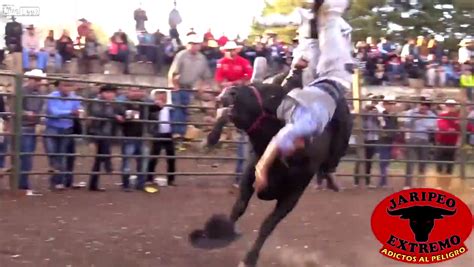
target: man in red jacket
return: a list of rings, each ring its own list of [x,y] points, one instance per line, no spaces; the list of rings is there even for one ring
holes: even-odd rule
[[[225,46],[221,48],[224,53],[224,57],[220,59],[217,63],[215,78],[216,81],[220,87],[222,89],[229,86],[247,83],[251,79],[253,71],[251,64],[248,60],[238,55],[238,51],[237,51],[240,47],[233,41],[229,41]]]
[[[452,174],[453,170],[453,161],[455,160],[456,148],[460,134],[459,116],[460,116],[459,112],[457,108],[457,101],[450,99],[445,102],[446,110],[440,114],[437,123],[438,127],[438,131],[435,136],[437,145],[445,147],[446,148],[437,148],[436,161],[447,161],[452,163],[437,163],[437,172],[441,174],[441,173]],[[444,171],[444,166],[446,166],[446,171]]]
[[[253,70],[250,62],[246,59],[238,55],[238,50],[240,47],[233,41],[229,41],[221,48],[224,53],[224,57],[220,59],[217,63],[215,79],[221,89],[229,86],[249,83],[252,76]],[[240,183],[240,176],[244,169],[245,159],[238,159],[236,167],[236,175],[233,186],[238,187]],[[242,143],[238,144],[237,156],[240,158],[246,158],[246,146]],[[240,133],[239,141],[244,142],[246,137],[243,132]]]

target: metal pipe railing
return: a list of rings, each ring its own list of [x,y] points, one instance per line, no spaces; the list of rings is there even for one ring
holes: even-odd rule
[[[115,154],[105,155],[101,154],[35,153],[24,153],[20,151],[21,136],[34,136],[46,138],[65,137],[61,135],[41,134],[30,134],[22,133],[22,116],[18,116],[23,113],[23,102],[24,98],[49,99],[57,99],[79,101],[86,103],[111,103],[103,100],[81,98],[73,99],[66,97],[56,97],[40,95],[24,95],[22,88],[23,79],[32,77],[10,73],[0,72],[0,76],[13,77],[15,85],[15,92],[10,94],[6,93],[0,93],[1,97],[6,96],[11,102],[12,111],[0,113],[0,117],[9,119],[14,129],[9,133],[0,133],[0,135],[12,140],[12,153],[0,153],[0,155],[10,155],[12,159],[12,167],[10,181],[10,188],[15,189],[20,173],[37,174],[46,174],[36,171],[22,172],[20,166],[20,157],[25,156],[50,156],[88,158],[100,157],[123,158],[166,159],[197,160],[220,160],[225,161],[244,160],[244,157],[221,156],[217,155],[207,156],[180,155],[172,156],[150,155],[149,147],[147,141],[169,141],[171,138],[156,138],[147,134],[147,127],[151,124],[157,125],[161,124],[178,125],[191,124],[197,126],[214,126],[210,123],[194,122],[183,123],[177,122],[161,122],[154,120],[142,119],[133,121],[142,124],[144,136],[139,137],[80,135],[70,135],[69,138],[85,138],[93,140],[107,139],[112,140],[142,140],[142,155],[127,155]],[[359,150],[365,147],[424,148],[432,150],[441,149],[456,149],[460,151],[460,157],[453,161],[421,160],[395,159],[388,160],[372,159],[365,159],[362,154],[355,158],[347,157],[342,159],[342,162],[361,164],[368,162],[376,163],[385,162],[408,164],[424,163],[429,164],[459,164],[462,178],[469,178],[466,174],[467,165],[474,164],[474,161],[468,160],[468,154],[467,143],[464,137],[467,133],[467,107],[473,105],[462,101],[456,105],[460,105],[462,111],[460,117],[441,117],[447,120],[455,120],[461,123],[461,129],[457,131],[441,131],[436,133],[455,134],[461,134],[461,141],[458,146],[421,145],[405,144],[364,144],[362,137],[358,143],[350,146]],[[371,130],[362,128],[362,124],[352,130],[356,136],[363,137],[363,133],[434,133],[429,131],[419,131],[408,129],[387,130],[383,129]],[[173,175],[190,176],[233,176],[237,173],[217,172],[177,172]],[[143,165],[139,167],[138,172],[115,172],[111,175],[133,174],[153,175],[165,175],[169,173],[154,173],[146,172],[146,160],[144,160]],[[145,115],[149,114],[149,108],[156,104],[140,101],[115,101],[114,104],[131,104],[143,106]],[[173,90],[173,88],[156,86],[150,86],[122,83],[111,83],[118,87],[132,87],[150,89],[158,89]],[[108,84],[100,81],[86,81],[75,78],[46,77],[45,80],[57,80],[70,82],[85,83]],[[355,118],[390,117],[395,115],[367,113],[360,108],[358,113],[353,114]],[[185,106],[181,105],[167,104],[168,107],[204,110],[215,110],[217,107],[206,107],[193,105]],[[439,119],[439,116],[411,116],[400,112],[396,117],[400,119]],[[85,118],[67,117],[60,118],[76,119],[92,121],[106,121],[109,119],[90,117]],[[93,174],[104,174],[100,172],[60,172],[60,174],[88,175]],[[358,102],[360,107],[362,102],[375,100],[363,98],[359,94],[359,98],[348,98],[348,101]],[[423,102],[412,100],[400,100],[396,103],[418,104]],[[195,92],[219,93],[213,90],[205,90],[185,89],[186,91]],[[338,174],[339,176],[366,177],[368,174]],[[58,118],[46,114],[38,114],[34,117],[42,118]],[[222,141],[226,144],[241,144],[246,143],[239,141]],[[202,142],[201,139],[186,141],[190,143]],[[429,101],[430,104],[444,104],[444,102]],[[403,177],[406,175],[389,175],[389,177]],[[419,177],[416,174],[411,177]]]

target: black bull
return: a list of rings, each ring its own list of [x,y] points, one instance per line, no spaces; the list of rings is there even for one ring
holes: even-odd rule
[[[265,200],[277,200],[276,207],[266,218],[261,226],[257,239],[244,258],[242,265],[247,266],[255,266],[261,249],[264,243],[276,226],[296,205],[314,175],[319,172],[327,172],[334,171],[347,149],[352,127],[352,120],[346,100],[341,98],[333,118],[322,134],[315,135],[311,138],[307,139],[305,148],[297,151],[291,156],[284,159],[277,159],[271,167],[268,173],[268,185],[263,191],[258,193],[258,198]],[[233,225],[243,215],[254,192],[253,186],[255,179],[255,166],[271,140],[284,125],[284,122],[276,118],[276,111],[288,91],[278,84],[253,84],[249,86],[240,86],[228,88],[221,96],[222,103],[230,107],[229,115],[219,118],[207,139],[207,145],[212,146],[218,142],[224,126],[228,121],[233,122],[236,127],[247,132],[253,151],[248,159],[248,163],[241,180],[239,195],[232,209],[230,217],[230,224]]]

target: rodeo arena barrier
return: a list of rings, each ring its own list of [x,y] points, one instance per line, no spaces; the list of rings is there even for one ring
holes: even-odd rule
[[[364,108],[365,103],[375,100],[363,96],[359,69],[354,74],[352,95],[347,98],[352,107],[354,118],[353,138],[351,138],[350,150],[344,158],[340,165],[350,164],[352,170],[355,165],[370,162],[379,163],[383,161],[405,164],[409,163],[446,164],[454,163],[458,172],[455,176],[464,179],[474,179],[470,167],[474,162],[469,160],[473,150],[468,141],[468,115],[470,108],[465,92],[458,88],[451,90],[457,90],[456,104],[460,110],[460,117],[443,117],[444,119],[459,120],[460,130],[445,132],[459,134],[460,138],[456,146],[442,146],[433,144],[420,146],[397,142],[390,144],[368,143],[364,141],[364,136],[368,130],[363,128],[363,118],[372,116],[382,117],[387,116],[380,113],[367,113]],[[9,149],[3,155],[10,159],[11,167],[8,172],[9,176],[10,190],[17,190],[21,173],[21,155],[42,156],[69,156],[73,154],[49,153],[37,153],[38,148],[34,153],[21,153],[22,128],[23,112],[23,101],[28,98],[57,99],[72,99],[47,96],[51,89],[39,95],[25,95],[22,88],[28,76],[11,72],[0,72],[0,80],[9,80],[12,89],[2,91],[0,95],[6,99],[5,104],[8,108],[1,117],[8,118],[11,130],[2,131],[0,135],[9,140]],[[245,157],[227,156],[210,156],[198,151],[192,155],[178,155],[174,156],[150,155],[150,142],[169,140],[161,138],[152,138],[147,129],[150,124],[160,124],[158,120],[146,120],[141,118],[135,121],[142,123],[144,135],[140,137],[106,136],[88,135],[83,129],[82,133],[69,136],[75,140],[86,140],[109,139],[118,142],[124,139],[142,141],[142,154],[133,156],[120,154],[100,155],[95,154],[95,150],[89,149],[90,153],[84,154],[76,153],[72,156],[79,158],[94,158],[98,156],[116,158],[140,158],[146,161],[154,158],[158,159],[195,160],[236,161],[245,159]],[[395,150],[404,150],[416,147],[432,151],[445,148],[455,148],[457,152],[456,161],[436,161],[430,158],[423,160],[409,160],[401,157],[384,160],[376,158],[366,158],[366,149],[370,147],[383,147],[388,146]],[[229,172],[219,172],[216,168],[216,171],[201,172],[197,171],[185,172],[175,172],[174,176],[208,176],[235,177],[237,173]],[[40,79],[52,81],[63,81],[74,83],[77,88],[81,88],[81,84],[106,84],[101,82],[82,80],[73,77],[57,76],[49,76]],[[365,174],[365,166],[360,166],[357,171],[338,171],[337,176],[341,180],[351,177],[379,177],[379,174]],[[141,88],[149,94],[153,90],[161,90],[171,92],[172,88],[147,86],[131,84],[109,82],[107,84],[121,88]],[[187,108],[187,110],[215,110],[216,107],[193,105],[184,106],[176,105],[168,101],[166,106],[177,108]],[[150,174],[165,176],[170,173],[164,172],[147,172],[147,164],[142,164],[140,172],[136,171],[126,172],[131,175],[146,175]],[[371,129],[370,132],[386,133],[391,132],[396,132],[400,134],[413,133],[429,133],[425,131],[416,131],[404,129],[386,130],[381,129],[375,130]],[[85,104],[95,102],[102,102],[104,101],[86,98],[88,92],[77,90],[76,95],[83,97],[78,100]],[[145,118],[148,118],[149,110],[152,103],[121,101],[120,104],[130,104],[144,106]],[[165,122],[170,125],[179,124],[192,125],[196,127],[209,127],[214,124],[191,121],[186,123]],[[423,103],[419,100],[403,99],[395,99],[396,104],[412,105]],[[99,172],[89,172],[81,170],[70,172],[61,172],[56,174],[88,175],[95,174],[106,174]],[[37,129],[36,133],[29,134],[38,137],[61,137],[61,135],[46,134]],[[241,144],[246,142],[227,140],[220,142],[227,144],[227,149],[234,148],[236,144]],[[200,138],[186,141],[197,145],[202,142],[205,135]],[[32,171],[25,174],[40,175],[47,175],[52,173]],[[445,101],[438,101],[429,100],[430,105],[444,105]],[[388,178],[405,178],[404,174],[389,174]],[[398,121],[415,117],[397,114]],[[107,120],[103,118],[88,118],[80,116],[79,120]],[[119,171],[115,171],[106,175],[120,176],[125,173]],[[412,174],[413,178],[422,178],[428,176],[423,174]],[[43,120],[49,116],[44,115],[37,115]],[[236,130],[233,126],[228,125],[228,130]],[[216,95],[217,91],[204,91]],[[195,94],[199,90],[188,90]],[[86,145],[83,141],[78,145]],[[435,90],[428,88],[424,90]],[[432,116],[434,120],[439,119]],[[82,123],[84,129],[86,125]]]

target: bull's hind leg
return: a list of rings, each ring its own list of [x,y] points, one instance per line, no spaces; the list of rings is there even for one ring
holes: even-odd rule
[[[253,184],[255,180],[255,169],[256,161],[255,156],[252,155],[250,158],[241,180],[240,185],[240,190],[239,195],[236,201],[233,206],[230,218],[233,223],[234,223],[243,215],[254,192]]]
[[[260,251],[264,243],[281,220],[284,218],[293,210],[304,191],[305,190],[299,190],[299,191],[290,193],[284,197],[278,199],[276,206],[272,213],[268,215],[262,224],[257,238],[250,250],[247,253],[243,262],[238,266],[251,267],[256,266]]]

